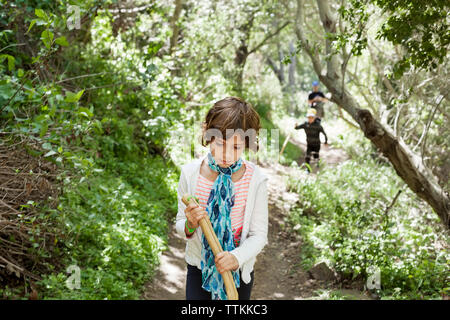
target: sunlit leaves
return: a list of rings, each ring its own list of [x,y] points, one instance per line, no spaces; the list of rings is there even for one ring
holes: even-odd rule
[[[0,63],[4,61],[6,58],[8,65],[8,70],[10,71],[14,70],[15,66],[15,60],[14,56],[7,54],[3,54],[1,55],[0,56]]]
[[[335,42],[335,49],[340,50],[345,49],[346,45],[350,44],[350,54],[357,56],[361,55],[363,50],[367,47],[367,43],[366,26],[371,12],[367,5],[367,1],[352,0],[347,4],[339,7],[338,12],[345,23],[342,27],[340,32],[335,34],[333,39]]]
[[[55,43],[62,46],[68,46],[69,44],[65,36],[60,36],[62,37],[59,37],[55,39]]]
[[[91,118],[93,116],[93,112],[87,108],[83,107],[81,107],[78,109],[78,113],[82,116],[87,118]]]
[[[436,69],[446,56],[450,39],[450,35],[448,27],[448,13],[450,9],[450,5],[448,1],[442,0],[433,1],[409,0],[400,0],[396,1],[382,0],[374,0],[373,2],[385,11],[388,15],[378,34],[378,38],[383,38],[390,41],[394,44],[402,46],[408,51],[394,67],[394,76],[398,78],[403,75],[406,70],[413,66],[423,69]]]
[[[35,9],[35,15],[40,18],[44,20],[45,21],[49,21],[49,17],[47,15],[44,10],[40,9]]]
[[[41,39],[44,44],[47,48],[48,49],[50,49],[51,46],[53,41],[54,35],[50,30],[46,29],[41,34]]]
[[[374,267],[379,268],[381,275],[381,290],[377,292],[384,298],[436,298],[444,290],[450,252],[435,243],[448,243],[448,236],[439,231],[442,227],[434,220],[430,221],[425,206],[412,203],[412,191],[400,196],[394,206],[388,212],[387,208],[398,189],[399,180],[391,168],[377,165],[364,152],[355,160],[351,160],[329,169],[324,168],[317,177],[309,177],[305,179],[290,178],[288,183],[294,191],[301,195],[298,208],[293,209],[290,219],[293,225],[298,225],[297,230],[301,233],[304,244],[301,253],[304,266],[310,267],[320,260],[326,260],[345,278],[353,279],[358,278],[366,279],[370,274],[368,270]]]
[[[77,102],[81,97],[84,91],[84,90],[85,89],[81,90],[76,93],[70,92],[71,91],[66,91],[66,96],[64,100],[66,102]]]

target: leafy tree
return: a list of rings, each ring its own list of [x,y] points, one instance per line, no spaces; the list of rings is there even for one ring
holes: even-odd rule
[[[448,13],[450,9],[450,5],[448,1],[442,0],[422,1],[418,0],[397,0],[393,1],[385,0],[372,0],[371,2],[375,4],[385,12],[387,16],[377,36],[385,39],[396,45],[400,45],[407,50],[402,58],[397,62],[394,68],[394,75],[399,78],[412,66],[422,69],[436,69],[438,65],[443,63],[447,56],[450,43],[450,32],[448,22]]]
[[[359,125],[362,131],[389,160],[400,177],[407,183],[409,187],[432,207],[436,212],[445,226],[450,229],[450,199],[447,192],[437,183],[438,179],[434,176],[421,158],[393,131],[391,126],[380,117],[380,109],[384,108],[377,103],[371,106],[372,113],[369,109],[363,109],[348,88],[345,81],[345,77],[349,60],[356,55],[360,55],[366,43],[364,32],[368,16],[365,10],[370,10],[369,6],[358,4],[354,1],[350,1],[349,9],[340,8],[339,11],[344,19],[339,19],[338,12],[328,0],[317,1],[317,6],[325,40],[324,48],[319,41],[308,39],[304,26],[310,22],[306,21],[305,10],[305,1],[297,0],[296,26],[295,30],[302,47],[310,57],[315,70],[319,78],[332,94],[332,100],[346,110]],[[345,21],[354,21],[352,11],[355,7],[359,23],[349,24],[358,27],[349,33]],[[356,32],[356,36],[349,39],[348,35]],[[346,45],[351,44],[351,51]],[[431,56],[429,62],[435,57]]]

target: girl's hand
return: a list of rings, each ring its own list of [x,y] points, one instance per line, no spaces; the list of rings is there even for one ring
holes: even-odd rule
[[[223,251],[225,252],[221,252],[216,255],[215,260],[216,267],[219,273],[223,273],[227,271],[235,271],[239,266],[239,265],[238,261],[234,255],[227,251]]]
[[[195,229],[199,227],[199,221],[205,217],[207,216],[207,212],[201,207],[193,203],[191,203],[186,207],[185,211],[186,217],[188,222],[187,223],[189,228],[191,229]]]

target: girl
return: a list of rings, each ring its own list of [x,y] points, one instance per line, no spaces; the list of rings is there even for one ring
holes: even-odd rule
[[[240,157],[245,149],[258,150],[256,140],[260,127],[260,117],[250,104],[237,97],[229,97],[215,103],[213,107],[208,111],[203,127],[202,146],[209,145],[210,151],[201,158],[182,166],[178,190],[178,211],[176,219],[176,230],[187,241],[185,255],[187,266],[186,299],[227,299],[221,273],[231,270],[240,299],[249,301],[254,278],[253,267],[257,256],[267,242],[268,221],[267,178],[255,164]],[[199,226],[199,221],[207,215],[210,217],[211,223],[224,251],[214,258],[211,250]],[[180,199],[186,194],[195,195],[199,200],[200,207],[192,204],[186,207]]]

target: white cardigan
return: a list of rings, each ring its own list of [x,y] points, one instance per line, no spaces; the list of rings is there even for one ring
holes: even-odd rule
[[[242,276],[242,280],[248,284],[251,280],[250,274],[252,270],[258,254],[268,242],[267,234],[268,232],[268,212],[267,177],[256,164],[249,186],[244,216],[243,228],[239,247],[229,252],[237,258]],[[190,238],[186,238],[185,229],[186,216],[184,211],[186,207],[181,200],[184,194],[194,195],[200,171],[201,164],[208,155],[204,155],[203,157],[181,167],[181,173],[178,188],[178,212],[176,218],[176,229],[179,235],[187,241],[185,253],[185,259],[188,264],[201,268],[201,247],[202,232],[199,227]]]

